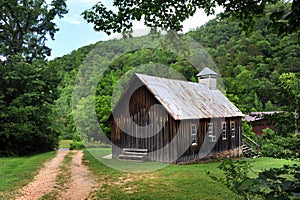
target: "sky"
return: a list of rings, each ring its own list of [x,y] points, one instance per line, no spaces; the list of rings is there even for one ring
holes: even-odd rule
[[[90,8],[100,0],[66,0],[69,12],[62,19],[56,18],[55,22],[60,30],[55,34],[55,40],[49,39],[45,44],[52,49],[52,55],[48,59],[50,60],[56,57],[60,57],[67,54],[71,53],[72,51],[84,46],[97,42],[101,40],[106,40],[111,39],[117,35],[108,36],[103,32],[97,32],[93,30],[93,25],[86,22],[81,15],[83,11]],[[206,23],[209,19],[213,19],[214,16],[207,17],[204,11],[199,10],[194,16],[184,21],[183,26],[183,32],[186,32],[190,30],[198,27]],[[147,28],[143,24],[143,22],[134,22],[133,30],[139,30]],[[113,9],[112,4],[112,0],[105,0],[101,2],[109,8]],[[52,0],[46,0],[48,3]],[[218,13],[220,9],[218,9],[217,12]]]

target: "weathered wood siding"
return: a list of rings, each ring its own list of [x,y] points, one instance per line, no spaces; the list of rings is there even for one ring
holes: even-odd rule
[[[241,117],[234,117],[232,118],[205,119],[191,120],[185,120],[181,121],[181,125],[179,130],[177,134],[181,135],[180,140],[185,142],[185,143],[189,142],[190,144],[189,148],[185,152],[185,153],[180,156],[177,162],[186,162],[190,160],[195,160],[205,158],[206,156],[236,148],[241,145]],[[197,140],[196,145],[191,145],[191,126],[196,124],[197,128]],[[213,131],[216,136],[216,141],[212,142],[208,136],[208,123],[213,123]],[[226,122],[226,139],[223,139],[222,134],[222,122]],[[231,122],[235,122],[235,136],[232,138],[231,131]]]
[[[159,104],[157,100],[150,93],[144,85],[135,91],[135,93],[131,97],[129,105],[124,105],[124,113],[125,109],[129,109],[129,112],[132,118],[125,118],[121,111],[118,116],[115,116],[111,123],[112,127],[112,142],[115,146],[113,146],[113,157],[116,157],[121,154],[123,148],[135,148],[148,149],[151,154],[150,160],[157,161],[168,162],[171,157],[177,156],[175,151],[173,149],[169,149],[162,153],[157,152],[157,150],[161,149],[167,145],[173,138],[175,133],[177,132],[176,127],[176,123],[173,119],[169,114],[165,112],[161,112],[161,108],[155,106],[154,110],[149,111],[151,106]],[[149,137],[143,138],[138,137],[140,136],[135,137],[126,133],[117,126],[117,124],[121,125],[126,127],[126,130],[133,130],[130,132],[136,134],[132,122],[140,126],[145,126],[151,123],[156,124],[159,131],[161,127],[163,129],[153,136],[154,128],[149,126],[145,134]],[[152,123],[150,119],[154,120]]]
[[[143,86],[135,90],[135,91],[131,97],[128,105],[122,105],[122,102],[119,103],[119,111],[117,116],[113,116],[111,123],[112,128],[111,132],[113,147],[113,157],[117,157],[122,153],[122,148],[135,148],[148,149],[150,155],[149,159],[153,161],[170,162],[177,160],[174,162],[185,162],[190,160],[202,158],[208,155],[219,152],[224,151],[238,147],[241,143],[240,139],[241,125],[241,117],[221,119],[199,119],[176,121],[167,113],[161,112],[161,108],[157,107],[150,111],[150,107],[159,103],[144,85]],[[118,123],[124,126],[133,133],[138,134],[134,129],[133,122],[141,126],[145,126],[151,123],[157,124],[157,128],[161,129],[157,134],[153,135],[154,128],[148,127],[145,134],[150,137],[141,138],[137,135],[133,136],[126,133],[117,126]],[[216,142],[210,142],[208,137],[206,137],[208,125],[209,122],[213,122],[213,130],[218,138]],[[196,125],[197,129],[197,145],[192,145],[191,128],[192,125]],[[226,121],[226,127],[227,137],[224,141],[222,137],[222,121]],[[231,137],[231,122],[235,121],[235,137]],[[128,108],[131,118],[132,119],[124,117],[123,112]],[[175,146],[170,146],[163,148],[172,141],[175,142]],[[155,120],[152,123],[149,119]],[[172,140],[176,137],[176,141]]]

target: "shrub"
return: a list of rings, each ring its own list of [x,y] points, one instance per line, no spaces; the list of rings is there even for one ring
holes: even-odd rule
[[[84,144],[82,143],[84,142],[78,141],[73,141],[70,145],[70,150],[80,150],[85,148]]]
[[[284,149],[283,146],[280,146],[276,144],[271,143],[267,143],[261,147],[261,151],[260,151],[262,155],[266,157],[281,158],[286,158],[290,156],[291,155],[291,151],[287,149]]]
[[[249,178],[247,173],[251,170],[251,166],[249,162],[245,160],[239,160],[235,161],[229,160],[220,165],[219,168],[224,172],[225,176],[224,178],[215,176],[210,174],[209,175],[212,179],[219,182],[223,184],[232,191],[237,194],[240,195],[245,199],[252,199],[256,197],[259,197],[263,199],[291,199],[295,198],[295,195],[299,193],[300,187],[300,166],[296,164],[292,166],[285,165],[281,168],[274,168],[268,169],[258,173],[258,178]]]
[[[102,143],[97,141],[93,141],[95,142],[89,142],[86,144],[86,148],[110,148],[111,146],[112,145]]]
[[[251,139],[256,142],[258,142],[258,138],[256,134],[253,132],[252,131],[252,127],[247,121],[243,121],[242,124],[242,128],[244,136],[245,135]]]
[[[85,148],[85,147],[78,133],[74,133],[73,137],[73,141],[70,145],[70,150],[80,150]]]
[[[296,159],[299,158],[299,154],[300,138],[298,137],[294,137],[294,135],[292,134],[288,134],[288,136],[284,137],[267,128],[268,129],[265,129],[263,134],[262,137],[261,144],[262,144],[260,152],[262,156],[278,158],[283,158],[287,159],[294,158]]]

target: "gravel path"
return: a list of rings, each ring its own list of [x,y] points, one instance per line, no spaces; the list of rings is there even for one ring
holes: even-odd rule
[[[35,200],[40,198],[47,194],[52,192],[56,193],[56,199],[71,200],[75,200],[88,199],[88,194],[92,191],[96,184],[87,167],[82,163],[83,151],[77,151],[61,150],[57,152],[56,157],[49,161],[45,163],[44,167],[42,168],[31,183],[19,190],[16,200]],[[66,189],[59,189],[57,182],[57,176],[61,173],[61,169],[60,169],[63,164],[64,157],[68,155],[72,155],[72,160],[70,164],[66,166],[71,173],[71,178],[68,180],[66,180]]]
[[[71,172],[71,179],[67,190],[62,191],[62,192],[59,199],[62,200],[82,200],[87,198],[89,194],[93,189],[96,185],[96,181],[91,177],[91,175],[88,170],[87,166],[86,166],[82,164],[83,152],[81,151],[77,151],[75,155],[73,156],[72,161],[70,166]]]

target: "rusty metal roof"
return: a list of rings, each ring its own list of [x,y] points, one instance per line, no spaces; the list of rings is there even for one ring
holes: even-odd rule
[[[242,112],[223,94],[218,90],[210,90],[207,86],[203,84],[184,81],[179,80],[175,80],[139,74],[135,74],[143,83],[155,97],[166,109],[175,120],[189,119],[208,118],[219,118],[228,117],[243,116]]]
[[[265,112],[251,112],[249,115],[245,115],[245,120],[249,122],[258,121],[263,119],[264,117],[265,116],[283,113],[283,111],[269,111]]]

